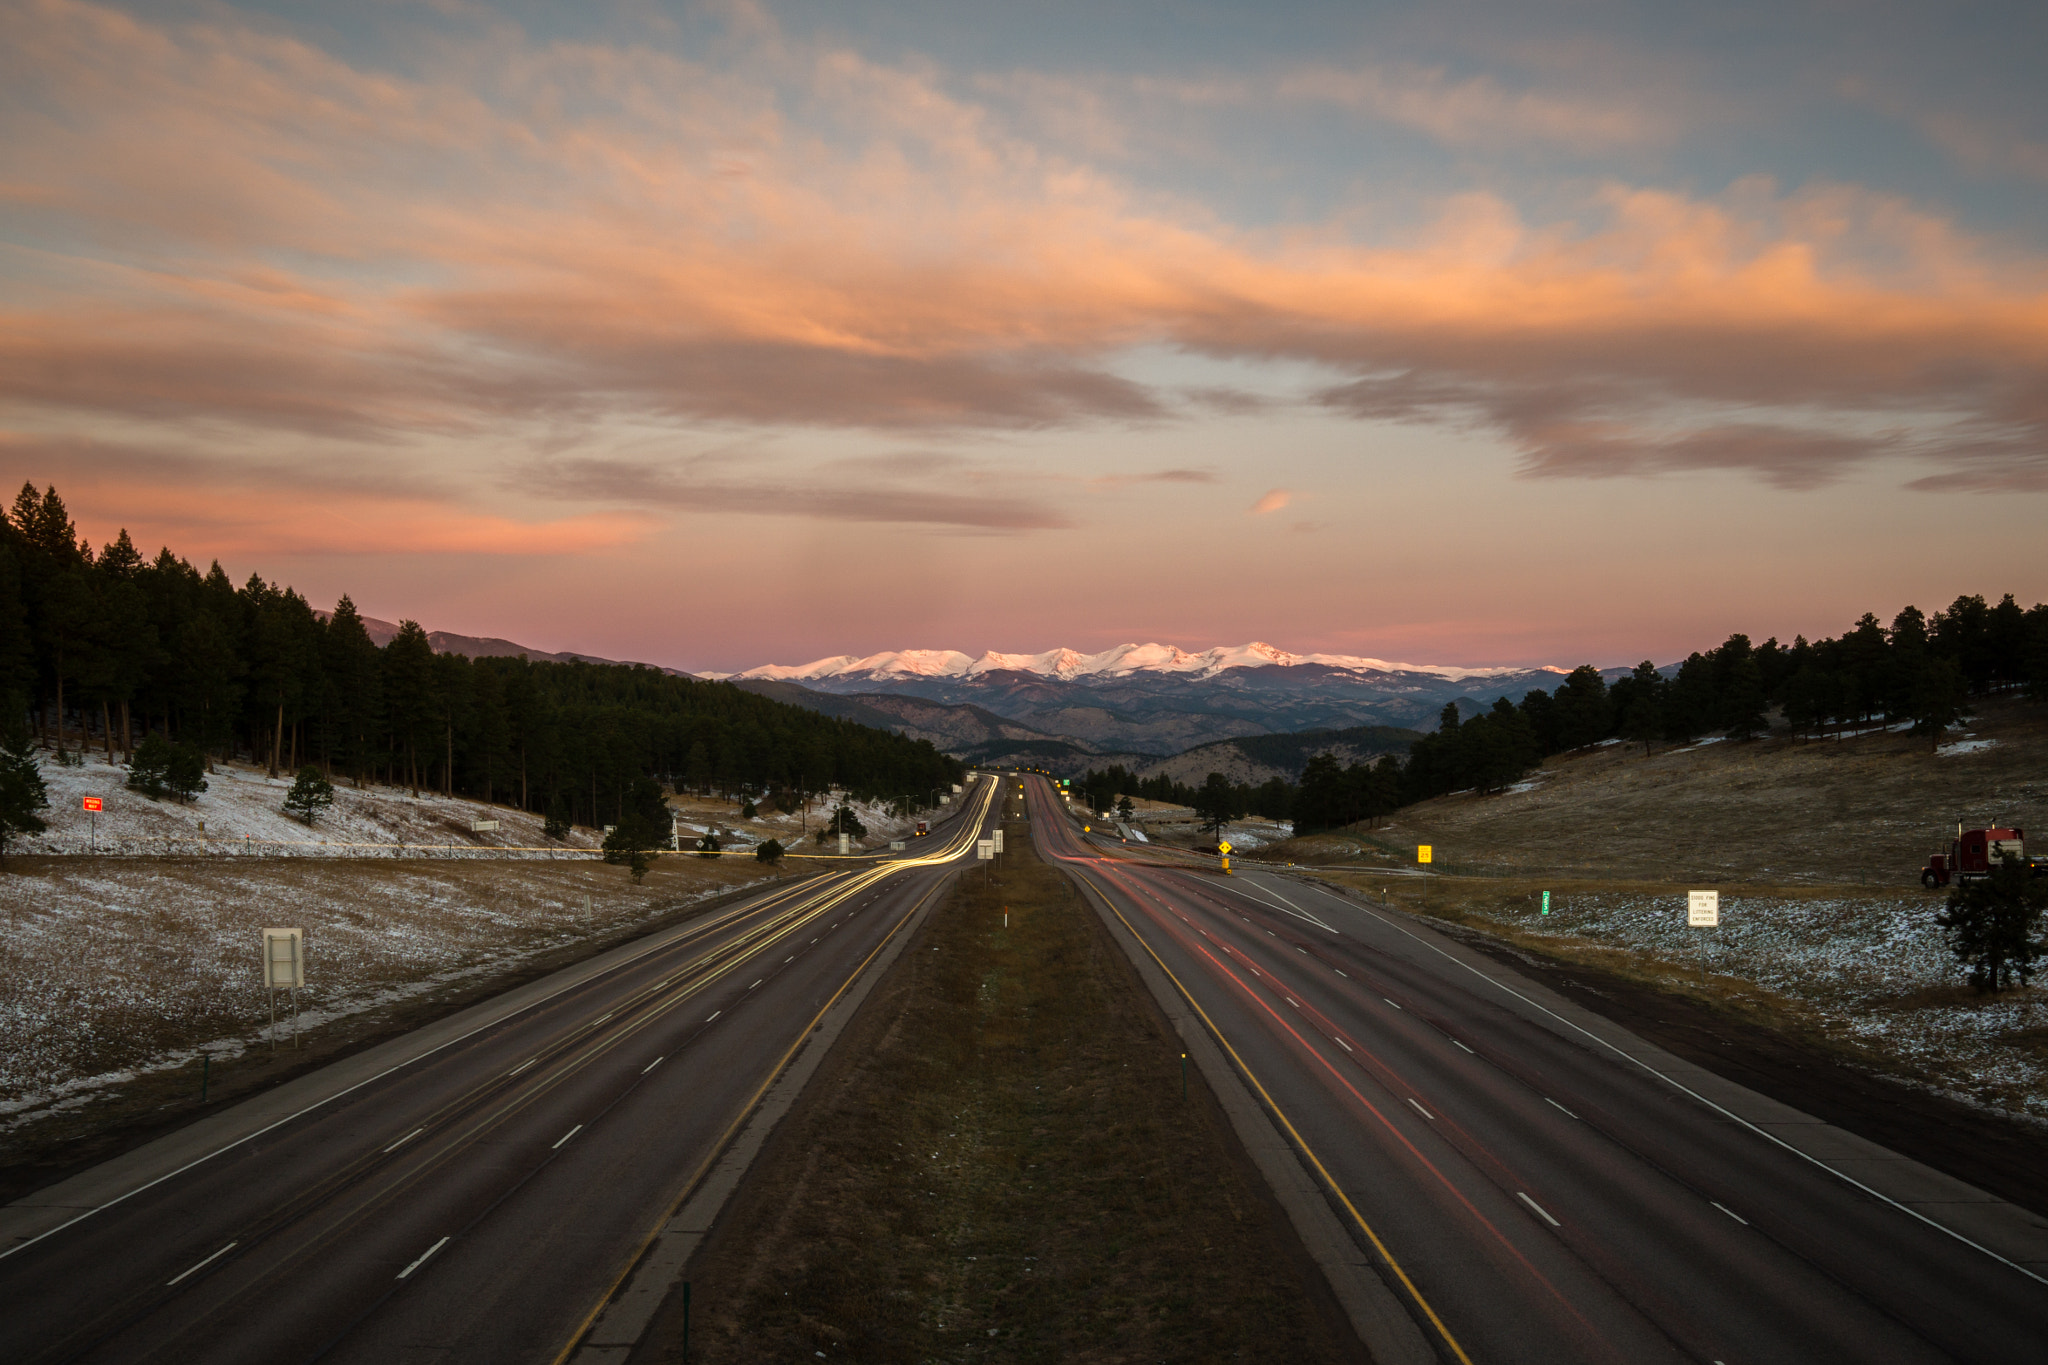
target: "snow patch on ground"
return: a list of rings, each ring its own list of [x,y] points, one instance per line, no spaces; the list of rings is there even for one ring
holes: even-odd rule
[[[1723,893],[1718,929],[1688,929],[1684,896],[1656,898],[1620,893],[1573,894],[1555,897],[1552,915],[1526,927],[1545,936],[1568,937],[1649,953],[1675,963],[1739,977],[1819,1008],[1853,1037],[1879,1046],[1931,1074],[1944,1075],[1964,1098],[2001,1104],[2048,1120],[2048,1050],[2013,1045],[2007,1035],[2048,1026],[2048,991],[2030,988],[1977,997],[1960,991],[1964,978],[1933,919],[1942,903],[1921,897],[1782,899]]]
[[[1955,741],[1938,746],[1935,751],[1938,756],[1952,756],[1980,752],[1997,746],[1999,741],[1995,739],[1976,739],[1972,738]]]
[[[82,767],[60,766],[46,756],[39,764],[50,802],[46,833],[11,842],[23,853],[238,854],[350,857],[405,848],[453,852],[486,849],[501,857],[514,850],[540,856],[564,848],[593,849],[602,836],[580,828],[561,841],[546,840],[538,816],[501,805],[383,786],[354,787],[345,779],[335,782],[335,803],[310,826],[284,813],[283,802],[293,783],[289,777],[269,778],[261,769],[219,763],[207,777],[208,789],[188,804],[168,797],[157,802],[126,787],[127,769],[90,754]],[[84,797],[100,797],[105,808],[95,816],[80,807]],[[497,821],[499,830],[478,832],[471,828],[478,821]]]

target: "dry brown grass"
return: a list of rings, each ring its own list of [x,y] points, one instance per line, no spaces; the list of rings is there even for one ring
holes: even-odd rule
[[[1306,1361],[1348,1357],[1327,1293],[1252,1173],[1198,1076],[1182,1101],[1179,1047],[1127,962],[1061,874],[1034,861],[1025,825],[1011,824],[1002,885],[969,871],[884,982],[770,1146],[693,1266],[696,1361],[845,1358],[866,1361]],[[658,1324],[647,1351],[658,1358],[679,1359],[681,1322],[672,1316]]]
[[[1997,745],[1979,752],[1938,757],[1925,737],[1876,733],[1841,741],[1772,740],[1711,744],[1679,751],[1615,745],[1555,758],[1521,792],[1444,797],[1409,808],[1381,827],[1296,840],[1259,855],[1302,864],[1360,862],[1412,867],[1416,844],[1432,844],[1440,869],[1478,875],[1546,875],[1589,879],[1654,880],[1721,886],[1737,883],[1915,888],[1924,857],[1951,834],[1956,824],[2018,823],[2048,842],[2048,707],[2012,699],[1986,701],[1970,730]]]

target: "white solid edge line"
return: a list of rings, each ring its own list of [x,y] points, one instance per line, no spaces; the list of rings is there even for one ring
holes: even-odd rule
[[[450,1236],[444,1236],[413,1262],[400,1272],[395,1278],[402,1281],[408,1277],[444,1246],[450,1240]]]
[[[383,1150],[383,1154],[388,1154],[417,1136],[424,1131],[424,1127],[420,1127],[402,1137]]]
[[[593,1021],[591,1027],[607,1021],[613,1017],[616,1012],[615,1010],[608,1012],[604,1015]]]
[[[1748,1221],[1717,1201],[1710,1201],[1714,1207],[1744,1226],[1749,1226]]]
[[[1783,1150],[1938,1231],[2041,1284],[2048,1285],[2047,1278],[1805,1152],[1696,1091],[1575,1022],[1560,1015],[1415,934],[1369,907],[1353,906],[1391,928],[1582,1035]]]
[[[1561,1224],[1528,1195],[1518,1191],[1517,1197],[1553,1227],[1561,1227]]]
[[[536,1056],[525,1061],[511,1071],[506,1073],[508,1078],[519,1074],[533,1065],[540,1059]]]
[[[218,1250],[173,1278],[166,1283],[166,1287],[173,1286],[225,1254],[239,1244],[239,1240],[230,1242]]]
[[[642,1075],[646,1074],[659,1065],[665,1060],[665,1056],[658,1057],[645,1068],[643,1068]]]
[[[713,1015],[708,1017],[704,1022],[708,1024],[708,1023],[713,1021],[722,1014],[722,1010],[715,1011]]]
[[[562,1136],[556,1143],[552,1145],[551,1150],[557,1150],[578,1133],[583,1130],[584,1125],[578,1124]]]
[[[1429,1113],[1418,1101],[1411,1097],[1406,1101],[1413,1107],[1426,1119],[1434,1120],[1434,1116]]]
[[[0,1261],[93,1216],[329,1104],[397,1072],[499,1026],[566,993],[625,968],[674,944],[665,940],[580,980],[569,982],[554,991],[523,1004],[501,1016],[413,1056],[397,1061],[387,1068],[209,1152],[17,1244],[0,1251]],[[763,894],[778,899],[784,892],[770,887]],[[735,910],[735,918],[744,911]]]
[[[757,979],[756,982],[752,983],[747,989],[751,990],[761,984],[764,979]]]

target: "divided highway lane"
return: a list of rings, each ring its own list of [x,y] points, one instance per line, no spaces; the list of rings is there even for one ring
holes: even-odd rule
[[[2038,1357],[2048,1325],[2048,1283],[1834,1176],[1510,994],[1383,913],[1291,878],[1253,873],[1230,878],[1132,861],[1083,840],[1048,789],[1032,783],[1033,827],[1044,854],[1059,859],[1104,898],[1177,981],[1317,1163],[1342,1216],[1443,1359],[1475,1361],[1681,1361],[2006,1360]]]
[[[984,781],[953,830],[910,855],[778,889],[705,916],[610,967],[155,1183],[0,1252],[0,1358],[10,1362],[552,1361],[615,1284],[652,1226],[703,1175],[828,1004],[942,887],[985,823],[997,783]]]

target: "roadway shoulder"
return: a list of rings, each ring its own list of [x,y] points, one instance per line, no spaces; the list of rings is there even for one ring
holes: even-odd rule
[[[1588,1035],[1675,1086],[1680,1087],[1846,1180],[1850,1180],[1945,1229],[2039,1275],[2048,1270],[2048,1219],[1982,1190],[1966,1182],[1741,1085],[1674,1054],[1517,971],[1436,930],[1418,917],[1313,877],[1293,875],[1291,879],[1329,895],[1361,903],[1398,923],[1410,935],[1540,1008],[1532,1020],[1565,1036]]]

